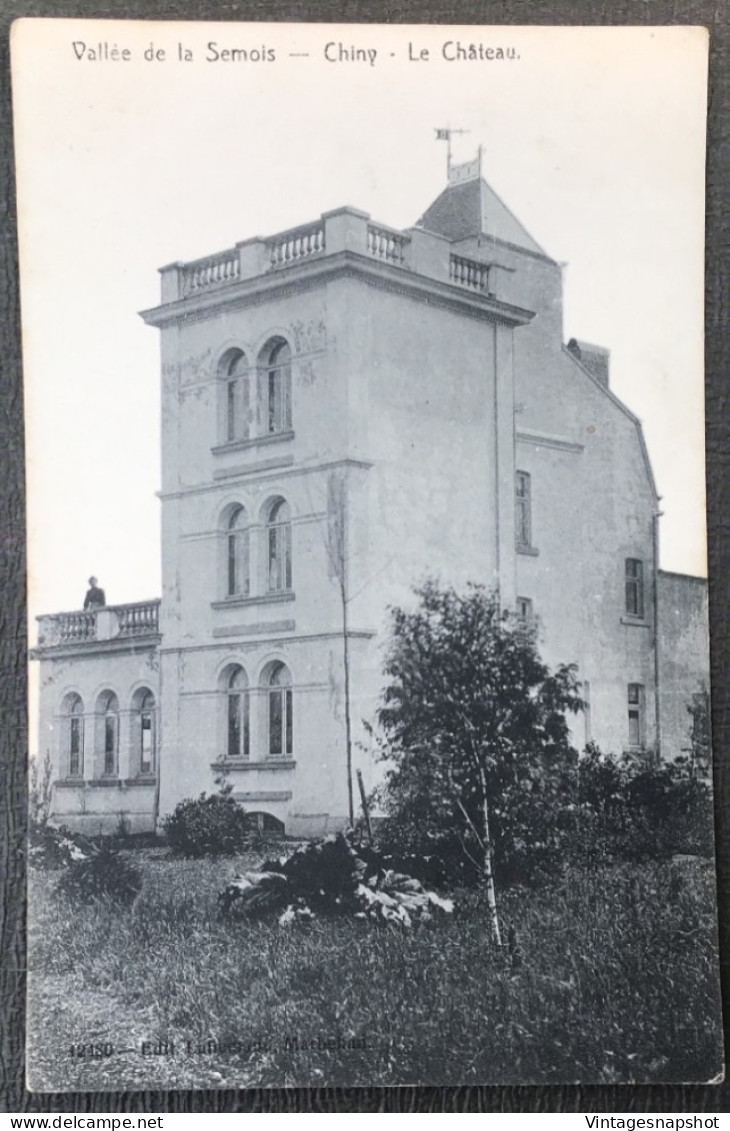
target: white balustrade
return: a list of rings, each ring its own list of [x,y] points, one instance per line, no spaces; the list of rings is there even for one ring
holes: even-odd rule
[[[159,610],[159,600],[114,607],[110,610],[117,614],[118,622],[118,633],[119,637],[141,635],[158,632]]]
[[[38,646],[47,647],[155,634],[159,633],[159,599],[118,606],[103,606],[95,609],[74,611],[42,616],[39,620]]]
[[[276,268],[286,266],[323,253],[325,249],[325,235],[323,223],[319,222],[311,224],[279,234],[266,242],[270,268]]]
[[[186,264],[184,268],[183,283],[183,293],[187,295],[211,288],[237,281],[240,276],[240,263],[238,251],[234,249]]]
[[[56,619],[59,642],[73,642],[94,639],[96,635],[95,613],[91,611],[77,611],[79,612],[61,613]]]
[[[371,255],[386,262],[401,266],[405,263],[408,238],[402,234],[391,229],[368,224],[367,239],[368,250]]]
[[[485,294],[490,293],[489,281],[490,265],[467,258],[452,254],[450,258],[450,280],[457,284]]]

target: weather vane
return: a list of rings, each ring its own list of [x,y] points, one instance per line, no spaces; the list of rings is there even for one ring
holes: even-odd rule
[[[451,141],[452,135],[461,135],[469,133],[470,130],[447,127],[445,128],[435,128],[436,140],[445,140],[447,143],[447,178],[451,176]]]

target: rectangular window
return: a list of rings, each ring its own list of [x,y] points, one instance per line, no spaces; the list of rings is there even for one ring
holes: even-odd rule
[[[104,775],[114,775],[116,771],[117,724],[117,719],[115,715],[106,715],[104,721],[105,725],[104,730]]]
[[[644,690],[642,685],[633,683],[628,685],[628,739],[630,748],[639,749],[644,746]]]
[[[70,719],[69,748],[69,776],[74,777],[81,776],[82,770],[82,721],[80,717],[73,715]]]
[[[517,597],[517,608],[518,618],[523,624],[528,625],[532,623],[533,617],[533,603],[532,599],[523,597]]]
[[[282,722],[283,694],[281,690],[269,692],[269,752],[271,756],[279,756],[283,753],[282,742]]]
[[[249,718],[248,693],[239,692],[235,693],[230,692],[228,696],[228,733],[227,756],[232,759],[249,759]]]
[[[236,379],[227,381],[227,409],[226,413],[227,419],[227,441],[233,441],[238,438],[236,432],[238,414],[237,395],[237,383]]]
[[[269,527],[269,591],[276,591],[284,587],[280,567],[280,540],[281,528],[276,526]]]
[[[291,588],[292,584],[291,555],[291,526],[286,523],[269,527],[269,591],[277,591]]]
[[[285,713],[286,719],[285,732],[286,738],[285,753],[290,755],[293,751],[293,727],[292,722],[293,718],[292,699],[292,692],[290,688],[285,691]]]
[[[516,544],[518,548],[529,548],[532,544],[531,496],[531,478],[529,474],[523,471],[516,471],[515,495],[516,511]]]
[[[643,562],[638,559],[627,558],[625,562],[625,593],[626,615],[644,618],[644,593]]]
[[[140,770],[142,774],[150,774],[154,772],[154,752],[153,729],[153,721],[151,713],[143,713],[141,717],[141,749]]]
[[[529,633],[534,627],[534,609],[532,599],[524,597],[517,597],[516,604],[517,611],[518,627],[521,633]]]
[[[279,419],[280,410],[279,405],[278,373],[275,369],[268,372],[268,429],[269,433],[275,433],[281,430]]]
[[[241,723],[240,696],[236,694],[229,694],[228,699],[228,735],[227,752],[229,758],[236,758],[240,756],[241,744]]]
[[[248,530],[238,530],[227,535],[227,596],[249,596],[249,578],[248,574],[249,548]]]
[[[227,592],[229,596],[237,594],[237,547],[235,535],[229,534],[227,546],[228,550],[227,563],[228,575]]]
[[[268,426],[268,433],[273,434],[291,429],[291,414],[290,385],[291,373],[289,364],[285,364],[269,370],[267,378]]]
[[[249,404],[249,380],[247,376],[239,375],[228,380],[226,384],[226,441],[231,442],[248,438],[250,409]]]

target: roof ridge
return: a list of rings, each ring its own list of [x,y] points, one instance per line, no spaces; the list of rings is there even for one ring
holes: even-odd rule
[[[492,195],[505,210],[519,227],[524,231],[535,246],[543,255],[547,256],[547,252],[527,230],[522,222],[512,209],[504,200],[501,196],[483,176],[479,177],[480,182]]]
[[[430,206],[423,212],[416,225],[445,236],[453,242],[476,238],[497,239],[547,258],[547,254],[485,178],[481,175],[469,180],[452,184],[447,184]]]

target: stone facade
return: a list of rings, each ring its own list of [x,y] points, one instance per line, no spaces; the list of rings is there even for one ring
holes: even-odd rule
[[[658,616],[659,626],[661,748],[664,756],[671,759],[687,754],[689,749],[692,720],[688,709],[695,697],[709,690],[708,596],[706,582],[700,578],[660,570],[658,581]]]
[[[41,730],[58,767],[55,811],[86,824],[107,823],[121,807],[150,827],[182,798],[210,789],[223,765],[243,806],[274,818],[291,834],[309,835],[342,827],[349,820],[354,770],[370,785],[377,776],[364,723],[373,719],[379,695],[388,606],[412,602],[412,587],[430,576],[460,587],[473,580],[498,589],[502,602],[536,623],[547,662],[577,662],[588,709],[575,725],[575,743],[594,740],[605,749],[660,754],[661,711],[676,717],[675,690],[664,689],[656,618],[667,602],[658,580],[658,501],[639,422],[609,389],[607,351],[581,342],[563,346],[561,272],[480,178],[449,185],[414,228],[396,232],[347,207],[299,229],[241,243],[216,257],[161,269],[161,304],[142,316],[160,330],[162,363],[162,598],[155,632],[132,639],[97,630],[107,610],[94,614],[93,639],[51,638],[63,615],[46,618],[36,655],[42,662]],[[703,607],[676,597],[683,639],[691,637],[681,693],[705,671]],[[80,695],[94,739],[81,781],[68,768],[70,694]],[[155,698],[155,776],[137,773],[139,690],[144,685]],[[112,688],[120,708],[118,778],[100,772],[105,690]]]
[[[131,605],[41,616],[35,658],[41,659],[39,750],[41,764],[49,757],[54,768],[53,816],[70,828],[89,833],[114,832],[123,824],[129,832],[145,832],[153,828],[158,805],[160,696],[158,600]]]

